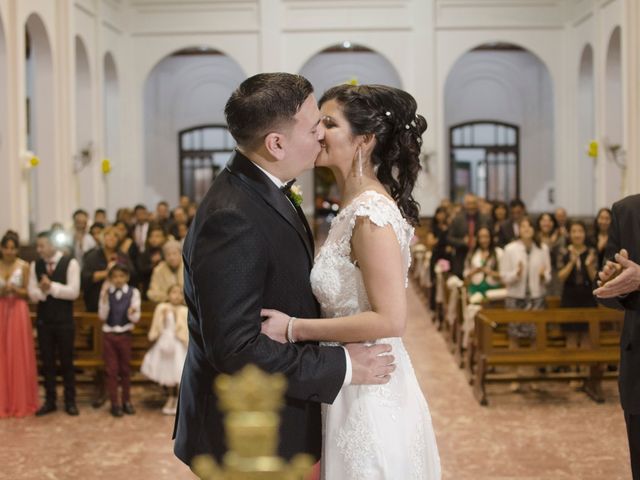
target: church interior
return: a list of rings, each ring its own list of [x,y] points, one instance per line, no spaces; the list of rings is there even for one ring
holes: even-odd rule
[[[73,367],[77,383],[76,415],[61,407],[45,415],[6,413],[0,404],[0,479],[194,479],[194,474],[173,455],[174,388],[156,384],[140,372],[157,303],[169,301],[165,289],[155,298],[160,266],[170,275],[182,276],[180,249],[200,200],[234,153],[235,143],[225,124],[224,105],[241,81],[260,72],[291,72],[310,80],[317,99],[334,84],[384,84],[411,92],[428,124],[420,153],[421,169],[413,195],[421,206],[407,290],[409,310],[404,341],[431,412],[445,480],[590,480],[631,478],[626,430],[616,381],[622,313],[597,306],[579,343],[565,326],[573,317],[537,315],[535,322],[547,334],[505,356],[505,349],[512,348],[496,299],[474,301],[473,275],[463,274],[465,258],[452,256],[458,247],[446,243],[448,227],[473,196],[474,209],[491,220],[496,244],[502,247],[499,224],[527,212],[541,241],[548,244],[555,278],[547,288],[547,311],[559,311],[564,301],[560,271],[572,245],[572,223],[582,224],[585,248],[601,263],[614,202],[640,191],[640,2],[629,0],[0,0],[0,229],[4,248],[13,243],[29,274],[29,263],[38,259],[40,232],[54,232],[55,247],[76,257],[82,283],[74,305]],[[136,415],[108,410],[97,309],[88,309],[89,284],[100,268],[91,270],[91,249],[126,254],[134,248],[142,293],[140,325],[134,328],[130,392]],[[331,173],[318,168],[297,178],[304,196],[302,207],[320,246],[340,208],[340,197]],[[39,341],[34,323],[35,344],[39,408],[45,396]],[[0,280],[9,284],[9,257],[0,258]],[[29,291],[29,318],[35,323],[39,307]],[[1,372],[0,389],[8,389],[9,373]],[[58,374],[58,397],[63,398],[63,374]],[[0,323],[8,324],[7,310],[0,308]],[[0,358],[8,366],[8,339]]]

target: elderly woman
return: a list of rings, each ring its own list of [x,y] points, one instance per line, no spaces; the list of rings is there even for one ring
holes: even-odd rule
[[[163,247],[163,252],[164,260],[159,263],[153,270],[149,289],[147,293],[148,298],[152,301],[158,303],[167,301],[168,289],[175,284],[183,286],[183,270],[182,251],[180,242],[173,240],[168,240]]]

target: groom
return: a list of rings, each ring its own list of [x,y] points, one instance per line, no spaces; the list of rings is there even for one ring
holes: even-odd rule
[[[297,453],[309,453],[319,458],[321,448],[320,402],[331,404],[344,384],[385,384],[394,368],[392,355],[379,355],[391,351],[388,345],[332,347],[320,346],[314,343],[279,344],[260,333],[262,308],[276,309],[298,317],[319,318],[320,311],[311,289],[309,278],[314,252],[313,237],[301,209],[289,200],[281,188],[290,180],[313,167],[324,137],[324,129],[310,83],[304,77],[283,73],[267,73],[254,76],[244,81],[231,96],[224,108],[228,127],[237,144],[237,151],[223,172],[218,176],[202,202],[184,244],[185,297],[189,310],[189,346],[182,378],[174,434],[176,455],[188,465],[197,454],[213,454],[219,463],[227,449],[221,412],[212,385],[218,374],[236,372],[249,363],[269,372],[283,372],[289,381],[282,412],[278,454],[288,460]]]

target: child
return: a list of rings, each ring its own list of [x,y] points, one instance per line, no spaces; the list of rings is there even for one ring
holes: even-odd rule
[[[98,316],[104,321],[103,328],[103,345],[106,374],[107,389],[111,403],[111,414],[115,417],[123,417],[123,412],[130,415],[134,414],[135,410],[130,400],[130,364],[132,348],[132,330],[140,318],[141,303],[140,292],[135,288],[128,285],[130,276],[128,268],[121,264],[116,264],[108,271],[108,281],[104,282],[100,295]],[[122,402],[118,402],[118,376],[120,380],[120,385],[122,389]]]
[[[153,381],[170,388],[169,398],[162,410],[164,414],[175,415],[177,403],[177,392],[186,355],[188,339],[187,316],[188,310],[184,303],[181,285],[174,285],[168,288],[168,302],[161,303],[156,307],[148,336],[149,340],[156,342],[145,355],[141,368],[141,372]]]

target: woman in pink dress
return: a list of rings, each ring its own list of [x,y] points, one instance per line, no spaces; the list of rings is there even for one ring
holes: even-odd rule
[[[27,301],[27,285],[29,277],[29,264],[18,257],[19,237],[14,231],[7,231],[0,241],[0,251],[2,255],[0,261],[0,418],[9,417],[21,417],[35,414],[38,404],[38,390],[36,361],[33,334]]]

